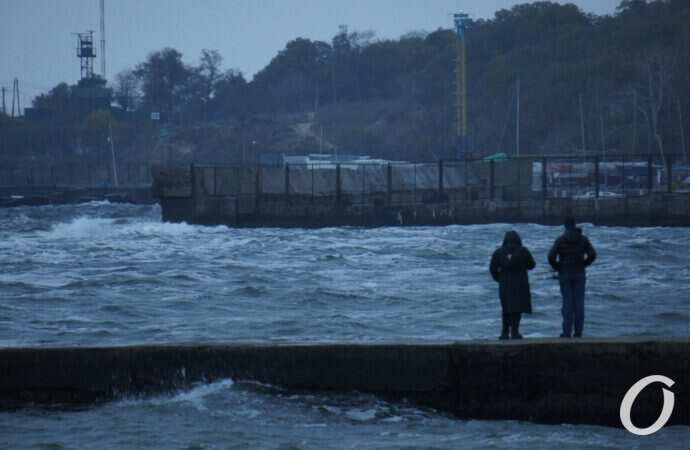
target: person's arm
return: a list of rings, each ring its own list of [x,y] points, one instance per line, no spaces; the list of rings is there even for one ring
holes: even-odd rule
[[[585,250],[587,254],[587,257],[585,261],[585,266],[589,266],[590,265],[595,261],[596,257],[596,252],[587,237],[584,237],[585,243]]]
[[[528,270],[532,270],[536,265],[536,263],[530,251],[525,247],[523,247],[525,251],[526,255],[526,269]]]
[[[499,250],[497,249],[493,254],[491,260],[489,269],[493,279],[497,282],[499,281],[500,264],[499,257]]]
[[[550,250],[548,254],[548,261],[554,270],[559,271],[560,265],[558,261],[557,262],[559,240],[557,239],[554,243]]]

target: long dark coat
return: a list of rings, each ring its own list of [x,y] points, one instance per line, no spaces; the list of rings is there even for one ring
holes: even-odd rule
[[[499,295],[502,307],[503,313],[532,313],[531,296],[527,271],[535,268],[535,261],[527,248],[523,247],[518,233],[514,231],[508,231],[505,235],[503,245],[494,251],[490,264],[490,272],[495,281],[499,282]]]

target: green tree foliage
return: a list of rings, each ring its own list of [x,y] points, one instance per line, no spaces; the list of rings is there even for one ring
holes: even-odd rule
[[[170,114],[180,111],[190,99],[191,87],[189,82],[193,79],[193,70],[183,63],[181,53],[171,48],[164,48],[163,50],[151,53],[145,62],[139,64],[134,72],[141,83],[142,95],[142,107],[151,111],[158,111]]]
[[[62,115],[66,113],[70,107],[71,95],[71,88],[67,83],[63,82],[55,86],[46,94],[42,94],[34,98],[32,103],[34,107],[51,109]]]

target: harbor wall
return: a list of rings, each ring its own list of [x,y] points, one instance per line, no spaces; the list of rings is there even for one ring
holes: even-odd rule
[[[644,377],[657,374],[672,378],[675,406],[668,424],[690,424],[690,339],[632,338],[628,339],[530,339],[504,342],[470,341],[436,345],[393,344],[371,345],[349,344],[307,345],[174,345],[95,348],[0,348],[0,410],[11,410],[31,405],[71,406],[175,391],[201,383],[231,377],[235,382],[256,381],[291,390],[358,392],[372,393],[392,401],[406,399],[416,404],[450,413],[460,418],[525,420],[543,423],[581,423],[620,426],[619,410],[622,398],[633,384]],[[642,428],[655,423],[664,402],[660,383],[656,383],[643,390],[633,404],[631,418],[636,426]]]
[[[485,163],[471,172],[461,166],[451,167],[435,166],[399,168],[393,171],[390,166],[347,169],[338,166],[332,169],[194,166],[154,166],[152,170],[153,180],[153,196],[160,199],[164,221],[237,226],[287,226],[310,227],[347,225],[361,226],[470,224],[498,222],[527,222],[547,224],[560,224],[566,214],[572,214],[580,221],[599,225],[642,226],[690,226],[690,192],[676,192],[663,190],[637,190],[637,195],[590,198],[556,197],[544,191],[532,191],[531,166],[519,163],[516,170]]]
[[[29,206],[36,206],[54,204],[67,204],[82,203],[90,201],[105,201],[123,203],[146,204],[156,203],[157,199],[151,196],[151,185],[135,185],[112,187],[61,185],[24,185],[22,186],[0,186],[0,207]]]

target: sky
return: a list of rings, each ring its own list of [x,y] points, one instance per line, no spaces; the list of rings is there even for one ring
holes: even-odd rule
[[[185,63],[197,66],[202,49],[217,50],[223,58],[222,70],[239,69],[248,81],[272,59],[290,41],[298,37],[329,42],[338,31],[339,25],[347,25],[349,31],[375,31],[374,39],[396,39],[410,31],[433,31],[439,28],[449,29],[453,27],[453,13],[463,10],[474,20],[493,18],[496,11],[529,1],[508,0],[105,0],[106,80],[114,80],[116,74],[143,62],[151,52],[171,47],[181,52]],[[100,35],[100,0],[0,0],[0,86],[7,88],[6,97],[8,112],[11,107],[14,78],[18,79],[20,106],[29,106],[33,97],[46,92],[61,82],[76,84],[80,77],[80,62],[76,55],[77,32],[94,31],[94,42],[98,57],[94,61],[94,72],[101,74]],[[614,14],[620,0],[561,0],[557,3],[575,3],[583,12],[599,15]]]

